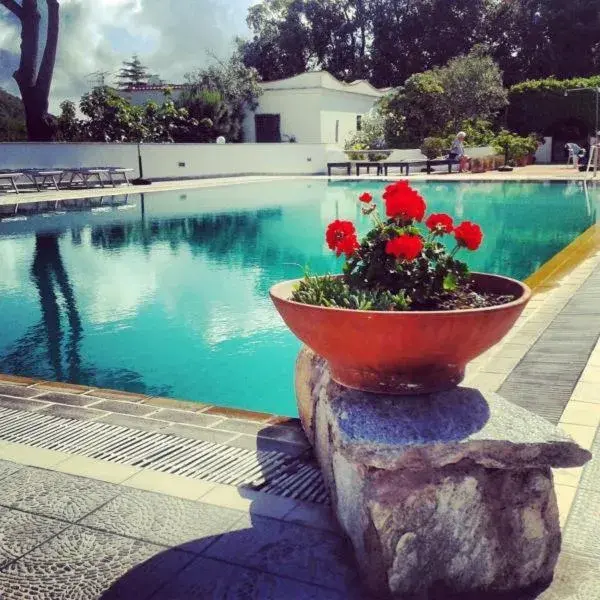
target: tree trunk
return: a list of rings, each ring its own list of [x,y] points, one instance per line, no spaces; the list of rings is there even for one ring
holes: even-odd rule
[[[23,0],[20,5],[14,0],[0,0],[0,4],[4,5],[9,10],[21,21],[21,54],[19,67],[14,74],[14,78],[20,90],[25,112],[28,136],[29,141],[48,141],[52,139],[54,130],[51,117],[48,113],[48,102],[58,45],[59,25],[59,0],[46,0],[48,15],[46,38],[42,60],[38,71],[37,67],[41,17],[38,8],[38,0]]]

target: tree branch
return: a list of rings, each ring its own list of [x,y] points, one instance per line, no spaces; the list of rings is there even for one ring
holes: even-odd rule
[[[22,19],[22,6],[17,3],[16,0],[0,0],[0,4],[6,7],[10,11],[14,14],[20,19]]]
[[[56,57],[59,33],[59,4],[58,0],[46,0],[48,11],[47,34],[45,47],[36,83],[39,95],[47,99],[49,95]]]

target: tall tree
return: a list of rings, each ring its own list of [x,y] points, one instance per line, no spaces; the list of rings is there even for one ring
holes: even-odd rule
[[[125,89],[133,87],[138,87],[147,85],[152,76],[146,66],[144,66],[138,56],[139,55],[134,55],[130,61],[123,61],[122,66],[117,76],[118,85],[120,89]]]
[[[226,62],[216,60],[212,65],[187,75],[189,87],[178,99],[178,106],[188,110],[189,114],[200,122],[204,119],[209,119],[212,123],[211,135],[223,135],[228,141],[237,142],[243,141],[243,121],[248,109],[254,110],[262,90],[258,82],[257,69],[246,67],[238,53],[234,53]]]
[[[370,16],[368,0],[265,0],[249,8],[247,23],[254,36],[250,41],[238,40],[238,46],[246,65],[256,68],[263,80],[268,81],[287,77],[313,69],[325,69],[341,79],[350,80],[369,76],[369,41],[371,34]]]
[[[53,134],[52,117],[48,114],[49,98],[57,51],[59,34],[59,0],[46,0],[47,12],[47,25],[44,48],[41,61],[39,61],[41,15],[38,6],[38,0],[21,0],[20,4],[15,0],[0,0],[0,4],[6,8],[21,22],[21,51],[19,67],[13,75],[20,90],[25,112],[28,137],[29,141],[49,141]]]
[[[600,1],[592,0],[513,0],[493,4],[490,12],[488,36],[488,46],[504,71],[506,83],[511,85],[526,79],[537,79],[553,75],[559,78],[595,75],[600,69]]]

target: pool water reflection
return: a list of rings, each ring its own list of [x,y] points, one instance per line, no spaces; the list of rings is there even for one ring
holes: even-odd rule
[[[342,263],[324,245],[324,229],[333,218],[352,219],[363,233],[370,227],[355,199],[365,189],[379,198],[383,182],[326,182],[318,179],[214,187],[192,191],[129,196],[125,210],[108,207],[104,210],[28,216],[26,220],[0,220],[0,372],[127,390],[289,415],[296,415],[293,393],[293,365],[299,345],[280,320],[268,298],[268,288],[279,280],[299,277],[307,266],[315,273],[338,272]],[[448,212],[457,220],[468,219],[480,224],[486,236],[480,252],[462,255],[473,269],[525,278],[595,222],[599,188],[584,189],[580,184],[488,183],[435,182],[415,184],[427,199],[429,212]]]

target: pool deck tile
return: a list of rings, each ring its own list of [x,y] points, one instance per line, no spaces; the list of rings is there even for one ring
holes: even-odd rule
[[[34,388],[28,387],[24,387],[18,383],[14,383],[2,382],[0,385],[0,394],[6,396],[10,396],[22,398],[31,398],[39,395],[41,391]]]
[[[83,456],[73,456],[55,466],[56,470],[63,473],[86,477],[105,482],[117,484],[122,483],[141,471],[138,468],[126,465],[112,463]]]
[[[167,421],[162,421],[155,419],[149,419],[119,412],[120,413],[108,413],[104,416],[101,417],[96,421],[110,424],[137,430],[148,431],[157,431],[165,429],[171,424]]]
[[[164,433],[174,435],[186,438],[200,440],[220,444],[228,444],[237,437],[235,433],[217,430],[198,426],[179,423],[171,423],[161,432]]]
[[[74,384],[59,382],[55,382],[43,381],[32,386],[34,389],[56,391],[54,392],[64,392],[72,394],[83,394],[87,392],[93,392],[94,388],[89,386]]]
[[[103,399],[112,400],[120,400],[130,402],[142,402],[149,397],[146,395],[115,390],[103,389],[95,389],[88,393],[98,396]]]
[[[139,403],[133,403],[128,401],[108,400],[103,400],[99,398],[95,398],[93,404],[90,404],[92,408],[115,413],[119,413],[136,416],[146,416],[152,413],[156,412],[156,408],[143,405]]]
[[[49,406],[42,408],[39,412],[45,413],[66,418],[81,420],[91,420],[110,414],[107,412],[84,407],[63,405],[59,404],[50,404]]]
[[[204,496],[214,488],[215,484],[208,482],[199,480],[195,480],[181,476],[147,470],[143,470],[124,481],[123,486],[160,493],[191,500],[195,500]]]
[[[225,418],[242,419],[246,421],[254,421],[262,423],[270,421],[273,417],[271,414],[258,412],[233,409],[226,407],[211,406],[204,411],[204,414],[206,414],[223,417]]]
[[[10,442],[3,442],[0,446],[0,459],[7,461],[12,461],[24,465],[42,468],[53,468],[72,457],[72,454],[65,452],[37,448],[21,444]]]
[[[187,411],[170,409],[161,409],[153,412],[148,418],[191,425],[196,425],[204,427],[215,426],[224,420],[220,417],[216,417],[195,412],[194,414]]]
[[[298,501],[288,498],[271,495],[245,488],[219,484],[215,484],[212,489],[198,499],[202,502],[228,508],[235,510],[247,512],[251,510],[252,514],[257,514],[266,517],[277,519],[282,519],[298,506]]]
[[[84,407],[100,401],[101,399],[97,397],[84,395],[78,395],[70,393],[56,392],[45,392],[35,397],[37,400],[42,401],[65,405]]]
[[[20,398],[8,396],[0,396],[0,407],[17,410],[34,411],[51,405],[49,402],[43,402],[29,398]]]
[[[212,405],[199,402],[183,400],[179,400],[161,397],[146,397],[141,400],[143,404],[160,408],[183,410],[191,412],[203,412],[207,409],[212,407]]]

